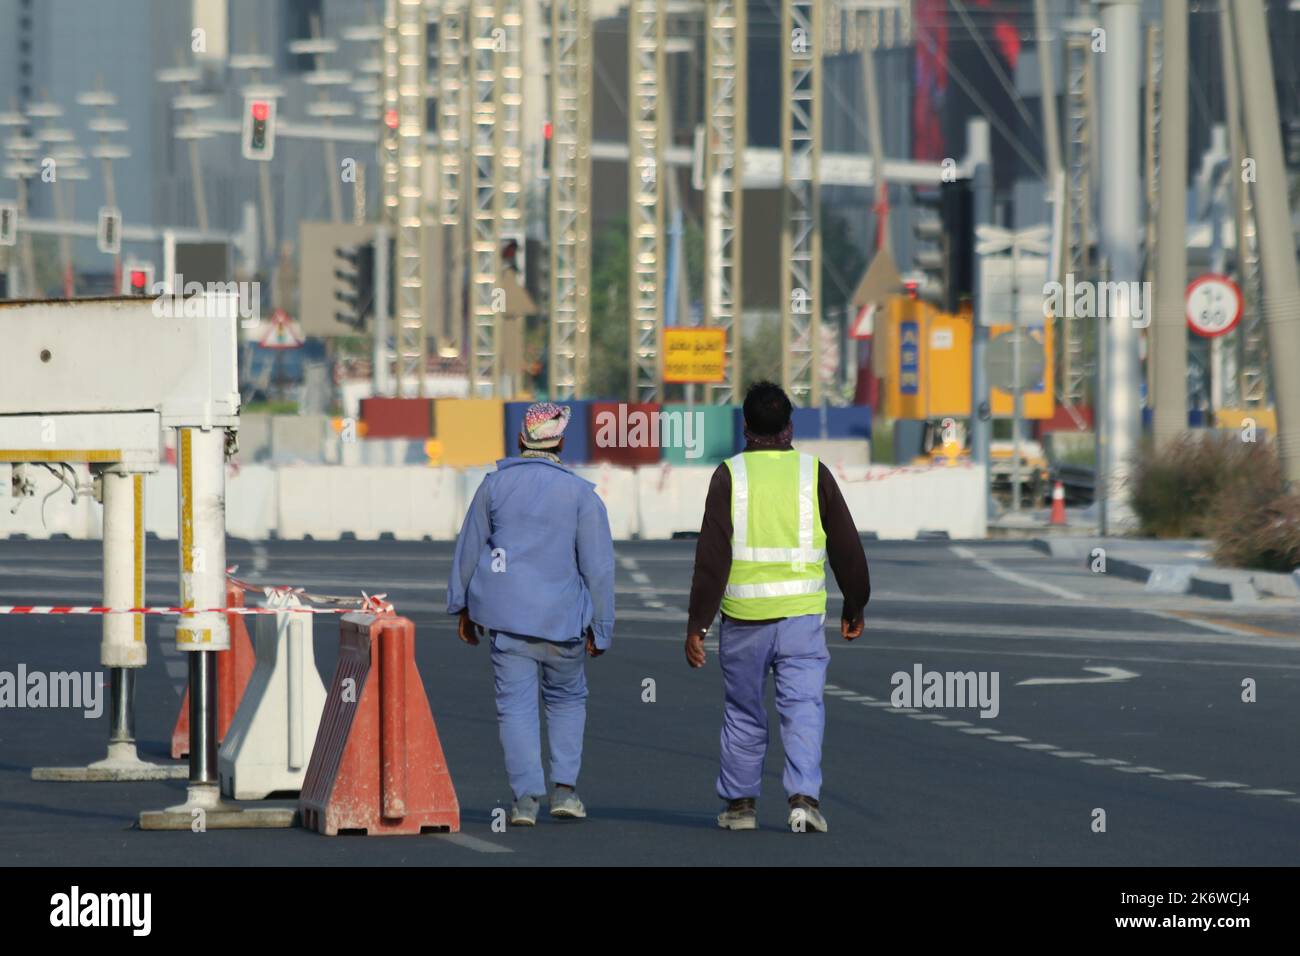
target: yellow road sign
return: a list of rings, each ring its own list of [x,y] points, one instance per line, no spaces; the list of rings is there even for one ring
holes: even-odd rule
[[[725,353],[725,330],[720,328],[669,328],[663,330],[663,381],[667,383],[716,383],[724,381]]]

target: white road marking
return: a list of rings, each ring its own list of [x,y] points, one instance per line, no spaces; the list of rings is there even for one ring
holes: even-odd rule
[[[1027,742],[1029,738],[1013,735],[999,735],[995,736],[989,736],[987,739],[998,742],[1017,743]]]
[[[971,726],[968,721],[958,720],[944,720],[936,723],[936,726],[949,727],[967,727]]]
[[[1205,779],[1203,776],[1182,773],[1161,774],[1157,779],[1179,782],[1184,782],[1201,781]]]
[[[1127,761],[1110,758],[1085,759],[1083,762],[1090,765],[1101,766],[1119,766],[1128,765]]]
[[[1077,677],[1033,678],[1017,682],[1017,686],[1030,686],[1109,683],[1130,680],[1139,676],[1139,674],[1120,667],[1100,666],[1098,667],[1086,667],[1082,669],[1102,676],[1096,677]]]
[[[967,559],[984,570],[1002,579],[1021,586],[1039,590],[1073,601],[1084,601],[1084,595],[1058,586],[1030,578],[1002,567],[989,560],[980,558],[971,548],[955,545],[950,547],[950,551],[959,557]]]
[[[963,729],[960,732],[973,735],[991,735],[1001,733],[997,730],[992,728],[975,727]]]
[[[1017,745],[1023,749],[1041,751],[1058,751],[1059,749],[1054,744],[1029,742]]]
[[[1160,774],[1164,773],[1163,769],[1146,766],[1116,766],[1115,769],[1120,772],[1139,774]]]
[[[434,834],[436,838],[473,851],[483,853],[514,853],[513,849],[502,845],[461,833],[449,833],[447,834]]]
[[[1271,789],[1259,788],[1255,789],[1241,790],[1237,792],[1253,795],[1268,796],[1294,796],[1294,792],[1280,789]]]
[[[1249,785],[1230,781],[1204,781],[1196,785],[1214,789],[1245,788]]]
[[[876,698],[866,695],[854,695],[842,698],[848,702],[858,703],[875,701]]]
[[[917,708],[901,707],[895,707],[891,705],[891,707],[888,713],[895,714],[908,715],[918,713]]]
[[[927,721],[940,721],[946,716],[942,714],[920,713],[915,714],[910,714],[911,719]]]
[[[1069,759],[1092,757],[1095,755],[1090,752],[1059,750],[1055,750],[1050,752],[1052,756],[1063,758],[1071,758]]]

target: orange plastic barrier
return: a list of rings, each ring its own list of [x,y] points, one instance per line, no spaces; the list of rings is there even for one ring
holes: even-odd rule
[[[219,743],[225,738],[255,667],[255,655],[243,615],[230,614],[226,616],[230,634],[230,650],[217,652],[217,730]],[[179,715],[172,735],[171,754],[174,759],[185,759],[189,753],[189,692],[187,688],[182,700]],[[226,607],[241,607],[245,606],[243,589],[228,581]]]
[[[330,835],[352,832],[371,835],[414,834],[432,830],[459,831],[459,805],[415,658],[413,622],[391,613],[355,612],[342,617],[339,658],[301,792],[299,804],[303,828]]]

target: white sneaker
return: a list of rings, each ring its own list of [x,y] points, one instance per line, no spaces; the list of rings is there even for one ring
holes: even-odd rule
[[[509,822],[513,826],[535,826],[539,807],[539,800],[533,796],[526,795],[514,801]]]
[[[585,807],[579,798],[575,790],[557,787],[552,790],[550,801],[550,813],[552,817],[563,818],[584,819],[586,815]]]

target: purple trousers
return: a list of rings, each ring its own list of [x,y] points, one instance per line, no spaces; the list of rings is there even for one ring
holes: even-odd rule
[[[724,681],[725,704],[721,736],[721,767],[717,782],[717,794],[725,800],[759,796],[768,736],[768,720],[764,702],[767,673],[774,672],[775,698],[785,759],[783,783],[788,797],[799,793],[818,800],[822,781],[820,765],[824,727],[823,693],[829,656],[824,635],[824,615],[803,615],[768,624],[752,625],[723,617],[719,636],[719,659]]]

